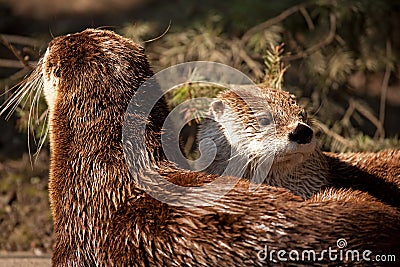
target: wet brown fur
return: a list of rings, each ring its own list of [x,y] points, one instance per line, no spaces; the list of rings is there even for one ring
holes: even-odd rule
[[[400,150],[392,149],[373,153],[369,152],[359,153],[342,153],[344,154],[320,152],[318,145],[309,160],[305,160],[310,164],[303,164],[299,169],[310,168],[316,165],[315,171],[309,172],[305,171],[301,174],[302,179],[319,180],[326,182],[324,187],[328,188],[327,193],[323,192],[318,195],[325,199],[329,196],[335,197],[331,190],[333,188],[339,189],[336,197],[349,197],[358,196],[358,193],[350,196],[348,191],[339,191],[345,188],[359,190],[377,198],[381,201],[395,207],[400,208]],[[268,109],[272,110],[276,131],[276,137],[287,137],[291,130],[289,126],[294,119],[307,124],[312,125],[303,109],[297,105],[295,96],[285,91],[272,89],[259,86],[260,91],[263,93],[261,97],[257,97],[253,94],[242,94],[239,96],[235,91],[227,91],[219,95],[217,99],[221,99],[232,108],[236,117],[235,121],[240,120],[244,126],[253,127],[258,124],[254,115],[260,105],[256,102],[268,103]],[[284,186],[296,194],[308,197],[307,194],[301,194],[303,189],[290,186]],[[207,137],[214,131],[207,130],[202,138]],[[209,123],[202,127],[215,127],[215,124]],[[314,194],[319,191],[321,187],[315,187]],[[213,173],[211,165],[208,172]],[[281,179],[285,179],[287,175],[282,175]],[[252,138],[250,134],[246,141]],[[261,109],[267,108],[261,105]],[[225,149],[227,145],[222,145]],[[298,169],[292,172],[298,172]]]
[[[137,186],[136,181],[128,171],[122,148],[121,135],[122,125],[126,108],[135,91],[152,73],[142,49],[131,41],[108,31],[90,29],[76,34],[55,38],[49,45],[49,54],[44,66],[44,78],[54,75],[59,78],[56,101],[50,109],[50,135],[51,159],[49,189],[54,221],[55,241],[52,260],[53,266],[240,266],[275,264],[257,261],[257,251],[267,245],[272,249],[326,249],[330,246],[335,247],[337,238],[347,238],[349,249],[368,249],[376,253],[396,254],[399,258],[400,239],[392,233],[398,233],[400,229],[400,212],[371,198],[356,202],[339,199],[304,201],[285,190],[264,185],[254,192],[247,191],[249,183],[242,180],[226,195],[212,206],[192,208],[167,205],[151,197]],[[167,111],[165,104],[161,101],[149,120],[146,146],[151,162],[159,165],[159,172],[167,179],[183,185],[200,185],[213,180],[213,176],[177,169],[167,162],[163,163],[159,140],[160,122]],[[306,265],[345,264],[326,261],[306,263]]]
[[[400,208],[400,150],[394,149],[390,149],[377,152],[347,153],[338,154],[336,153],[323,153],[329,165],[329,184],[334,188],[344,188],[360,190],[371,195],[385,203],[395,207]]]

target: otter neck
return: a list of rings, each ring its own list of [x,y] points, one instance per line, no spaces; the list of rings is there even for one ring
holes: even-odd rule
[[[307,199],[317,192],[315,191],[323,188],[328,184],[327,179],[329,172],[327,161],[318,147],[317,147],[307,160],[295,166],[291,170],[282,172],[276,171],[283,169],[278,166],[277,167],[273,165],[267,178],[267,183],[271,185],[283,187],[288,189],[297,195]]]

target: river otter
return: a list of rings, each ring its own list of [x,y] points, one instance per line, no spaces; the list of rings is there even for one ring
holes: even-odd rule
[[[371,250],[374,254],[399,254],[400,241],[394,233],[400,230],[400,212],[372,198],[357,202],[341,199],[306,202],[284,189],[263,185],[251,193],[247,189],[251,183],[240,179],[232,190],[210,206],[186,207],[169,205],[151,197],[141,187],[138,178],[151,172],[159,172],[165,179],[188,186],[200,186],[219,177],[179,169],[164,160],[159,138],[163,118],[167,112],[165,102],[161,100],[147,119],[138,114],[129,114],[133,119],[130,130],[135,131],[135,123],[147,122],[146,143],[134,143],[131,152],[138,167],[138,173],[129,173],[122,145],[122,124],[130,100],[141,83],[153,74],[142,48],[133,42],[110,31],[89,29],[79,33],[58,37],[51,41],[44,57],[27,83],[39,80],[44,80],[44,91],[49,107],[50,117],[49,126],[51,158],[49,187],[51,204],[54,220],[55,241],[52,259],[53,266],[213,266],[275,265],[283,262],[274,255],[264,258],[264,249],[267,245],[269,251],[283,249],[297,250],[301,257],[303,249],[314,250],[321,256],[318,260],[298,259],[294,256],[295,264],[319,265],[326,264],[377,264],[373,262],[345,260],[337,255],[335,260],[320,252],[331,247],[337,249],[337,240],[344,237],[348,242],[346,249]]]
[[[217,100],[210,104],[210,119],[206,119],[200,126],[198,138],[202,152],[197,169],[204,165],[201,159],[208,160],[213,155],[207,155],[215,152],[211,149],[214,144],[217,150],[214,160],[203,170],[208,173],[222,175],[225,171],[229,162],[235,161],[232,165],[238,167],[229,174],[231,175],[251,179],[258,179],[270,185],[284,187],[296,194],[306,199],[327,185],[328,169],[327,162],[316,147],[316,143],[313,131],[309,125],[304,110],[296,104],[296,98],[287,92],[258,86],[257,90],[242,85],[234,91],[229,90],[218,95]],[[259,166],[269,160],[273,166]]]
[[[283,91],[264,87],[260,85],[258,89],[262,92],[241,86],[235,91],[228,91],[220,93],[215,101],[211,103],[209,117],[200,126],[198,137],[203,154],[200,159],[208,160],[213,152],[211,147],[216,146],[217,151],[213,161],[203,170],[208,173],[220,175],[224,173],[228,162],[234,161],[233,165],[237,167],[237,173],[229,173],[235,176],[252,179],[253,172],[238,172],[244,169],[257,169],[262,181],[270,185],[283,187],[304,198],[308,198],[325,187],[346,188],[352,188],[367,192],[391,205],[399,207],[400,199],[400,150],[388,150],[377,153],[352,153],[338,154],[321,152],[316,143],[313,131],[304,110],[297,105],[295,96]],[[271,169],[258,166],[268,157],[273,159]],[[199,166],[205,165],[200,161]],[[272,126],[275,131],[271,131]]]

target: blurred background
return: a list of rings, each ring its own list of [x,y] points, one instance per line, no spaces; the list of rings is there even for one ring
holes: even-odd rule
[[[174,64],[194,60],[209,60],[223,63],[236,68],[249,76],[257,83],[280,84],[283,77],[282,88],[295,94],[313,119],[323,150],[340,152],[351,151],[374,151],[391,147],[399,147],[400,119],[400,68],[399,64],[400,40],[400,2],[396,1],[341,0],[299,1],[286,0],[276,1],[254,0],[243,1],[181,0],[162,1],[158,0],[75,0],[65,1],[43,0],[0,0],[0,76],[1,104],[12,95],[13,89],[31,70],[46,48],[47,44],[53,37],[79,31],[89,27],[110,29],[142,44],[145,48],[155,72]],[[28,100],[25,107],[17,107],[14,113],[6,120],[7,111],[0,119],[0,251],[28,251],[38,254],[51,252],[52,233],[51,214],[49,207],[47,188],[49,152],[46,141],[39,155],[35,153],[42,137],[46,106],[42,100],[39,106],[39,115],[28,123],[30,105]],[[208,89],[183,88],[168,96],[171,107],[188,98],[196,96],[196,91],[206,95]],[[195,121],[184,130],[183,146],[189,153],[194,145],[193,136],[197,126]],[[280,76],[284,67],[287,72]]]

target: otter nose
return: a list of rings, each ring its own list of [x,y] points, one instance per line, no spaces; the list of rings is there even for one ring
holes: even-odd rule
[[[313,130],[308,126],[304,124],[299,123],[293,132],[289,134],[289,140],[292,141],[293,141],[299,144],[305,144],[310,143],[313,137]]]

